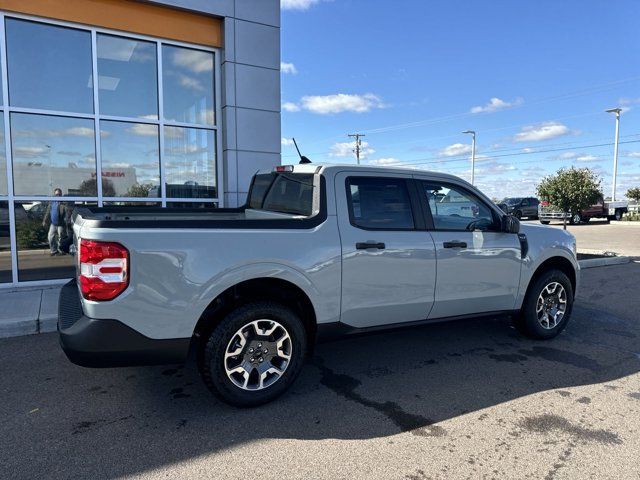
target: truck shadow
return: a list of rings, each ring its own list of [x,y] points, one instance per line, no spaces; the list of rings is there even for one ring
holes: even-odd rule
[[[116,477],[138,473],[254,442],[275,438],[311,440],[338,439],[369,439],[395,435],[404,432],[423,438],[448,436],[446,420],[468,414],[472,422],[483,422],[494,413],[487,408],[535,393],[554,390],[567,401],[587,402],[564,389],[578,385],[601,384],[603,389],[617,388],[606,383],[640,371],[639,325],[629,316],[597,308],[583,302],[576,307],[572,322],[564,333],[554,341],[534,342],[519,335],[505,319],[455,322],[346,339],[319,345],[291,392],[275,402],[256,409],[235,409],[216,401],[202,385],[194,365],[102,370],[90,370],[70,365],[57,348],[55,336],[42,335],[29,339],[36,354],[25,364],[6,355],[1,372],[30,371],[27,375],[12,374],[12,384],[0,413],[0,421],[13,433],[0,439],[0,459],[5,468],[30,478],[40,475],[50,477],[52,458],[61,477]],[[21,451],[21,456],[10,455],[10,451]],[[39,371],[31,368],[37,364],[43,365]]]

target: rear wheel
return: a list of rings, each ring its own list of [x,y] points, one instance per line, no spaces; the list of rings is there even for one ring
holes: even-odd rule
[[[615,213],[615,220],[617,221],[621,221],[623,217],[623,213],[622,210],[616,210]]]
[[[570,222],[573,226],[574,225],[580,224],[582,222],[582,218],[580,214],[578,213],[571,215]]]
[[[305,329],[299,317],[291,309],[279,304],[265,301],[251,303],[240,307],[228,314],[212,332],[206,340],[199,355],[199,367],[202,378],[209,389],[219,398],[229,404],[242,407],[257,406],[271,401],[286,391],[296,379],[302,367],[307,348],[307,342]]]
[[[549,339],[558,335],[566,326],[571,316],[573,301],[573,289],[570,281],[566,274],[559,270],[551,269],[541,274],[530,287],[524,300],[522,308],[518,317],[514,319],[514,324],[519,331],[529,337],[539,339]]]
[[[550,222],[551,221],[544,220],[540,220],[540,223],[544,225],[548,225]]]

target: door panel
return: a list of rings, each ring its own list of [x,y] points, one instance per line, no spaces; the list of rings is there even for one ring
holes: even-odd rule
[[[429,318],[439,318],[485,312],[507,310],[513,309],[519,285],[520,267],[520,245],[516,235],[496,232],[431,232],[435,242],[438,269],[435,302]],[[468,245],[464,248],[445,248],[444,244],[453,240],[462,241]]]
[[[408,176],[389,174],[383,179],[377,174],[365,174],[358,172],[344,172],[336,175],[335,184],[338,221],[342,245],[342,299],[341,322],[360,328],[427,319],[434,300],[436,267],[434,242],[428,231],[416,230],[413,215],[416,205],[412,205],[409,198]]]
[[[437,279],[434,305],[428,318],[440,318],[478,313],[513,309],[518,291],[521,265],[521,250],[517,235],[499,232],[500,214],[492,209],[489,203],[461,184],[425,180],[419,184],[424,207],[431,216],[433,227],[431,234],[435,244],[437,264]]]

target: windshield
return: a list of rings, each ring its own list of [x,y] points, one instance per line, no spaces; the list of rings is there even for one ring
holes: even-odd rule
[[[311,216],[313,212],[313,204],[314,174],[279,173],[259,174],[255,176],[248,201],[248,208],[281,213],[287,213],[306,216]]]

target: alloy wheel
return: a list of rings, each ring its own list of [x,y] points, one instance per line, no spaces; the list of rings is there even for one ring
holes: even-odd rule
[[[280,379],[289,365],[292,353],[292,342],[289,334],[285,327],[276,321],[269,319],[260,319],[247,323],[234,334],[229,342],[225,351],[224,362],[225,371],[228,378],[233,384],[244,390],[256,391],[264,389],[272,385]]]
[[[562,320],[566,312],[567,306],[567,296],[565,288],[558,282],[553,281],[546,285],[540,293],[536,303],[536,313],[539,324],[546,330],[550,330],[556,327]]]

